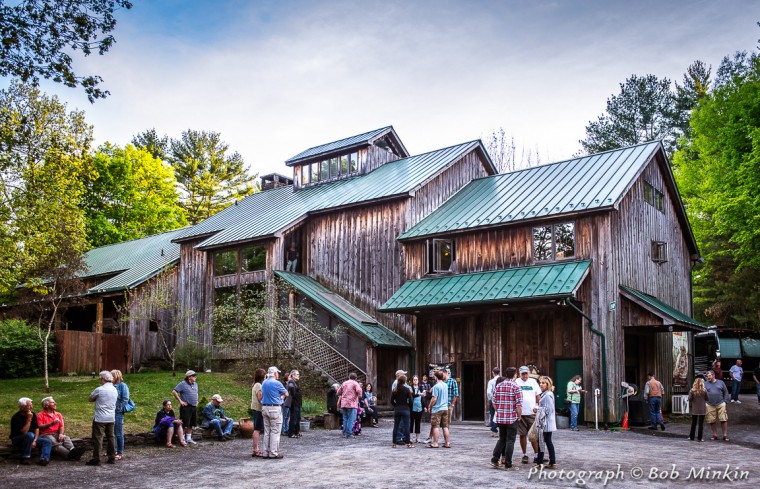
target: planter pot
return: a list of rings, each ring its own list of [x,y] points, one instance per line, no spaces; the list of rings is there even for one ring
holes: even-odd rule
[[[570,425],[570,418],[566,416],[562,416],[558,415],[556,417],[556,424],[558,429],[569,429]]]
[[[243,438],[252,438],[253,431],[254,429],[254,425],[253,421],[249,418],[241,418],[239,423],[239,427],[241,434]]]

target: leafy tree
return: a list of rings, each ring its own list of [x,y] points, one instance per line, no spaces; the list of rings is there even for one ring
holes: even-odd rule
[[[0,322],[0,370],[5,378],[27,377],[40,375],[43,371],[44,353],[43,345],[39,341],[35,329],[22,320],[9,319]],[[48,348],[53,353],[55,346],[53,342],[49,342]]]
[[[95,51],[102,56],[114,45],[115,39],[111,33],[116,27],[115,11],[120,8],[129,9],[133,6],[129,0],[23,0],[16,2],[0,3],[0,76],[13,76],[37,86],[40,76],[73,88],[82,85],[91,103],[98,98],[104,98],[110,93],[97,87],[103,79],[97,75],[79,76],[73,70],[72,59],[66,50],[79,51],[86,57]]]
[[[642,77],[633,75],[620,85],[620,93],[607,99],[606,112],[595,121],[590,122],[586,127],[586,139],[579,141],[587,154],[600,152],[654,140],[663,140],[667,153],[672,154],[679,131],[678,127],[681,116],[676,105],[676,98],[669,79],[660,79],[650,74]]]
[[[134,146],[148,151],[153,157],[165,161],[167,160],[167,156],[169,145],[169,140],[168,136],[159,136],[155,128],[151,128],[134,136],[131,141]]]
[[[88,177],[91,168],[89,152],[92,128],[84,122],[84,114],[78,111],[66,112],[66,105],[59,102],[57,98],[44,95],[36,87],[15,82],[6,90],[0,91],[0,291],[7,297],[18,294],[20,303],[28,309],[27,317],[33,317],[38,327],[38,335],[45,348],[45,381],[47,389],[47,345],[62,299],[69,295],[77,295],[83,284],[76,278],[84,272],[82,257],[86,244],[83,213],[79,207],[83,189],[82,181]]]
[[[230,146],[221,140],[219,133],[189,130],[183,132],[180,139],[171,141],[168,159],[173,167],[181,192],[181,204],[186,211],[189,222],[195,224],[209,217],[239,199],[256,191],[255,176],[249,176],[240,153],[227,154]]]
[[[709,320],[729,326],[760,326],[760,294],[756,279],[760,271],[760,140],[760,58],[754,55],[726,58],[719,69],[714,90],[700,101],[691,118],[691,137],[674,157],[674,168],[693,228],[705,258],[704,267],[698,271],[700,278],[696,282],[695,290],[698,312]]]
[[[88,240],[91,246],[96,247],[138,238],[178,228],[186,224],[184,211],[180,206],[173,169],[143,149],[138,149],[131,145],[122,148],[105,143],[99,148],[94,157],[92,178],[86,181],[86,189],[83,200],[86,217]]]

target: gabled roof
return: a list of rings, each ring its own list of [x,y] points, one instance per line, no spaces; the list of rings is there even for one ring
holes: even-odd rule
[[[313,147],[303,151],[285,161],[287,166],[293,166],[302,161],[313,159],[318,157],[352,149],[355,149],[372,144],[377,140],[387,135],[390,136],[395,149],[399,152],[398,156],[403,157],[409,156],[409,154],[398,136],[392,126],[385,127],[347,138]]]
[[[196,247],[207,249],[245,241],[271,237],[295,224],[311,213],[386,199],[410,195],[470,151],[479,151],[483,156],[487,154],[480,141],[473,141],[387,163],[367,174],[308,187],[295,191],[289,186],[255,193],[198,224],[179,233],[174,239],[180,241],[208,237]]]
[[[337,294],[332,292],[313,279],[305,275],[291,272],[275,271],[276,276],[283,279],[298,290],[312,302],[336,317],[354,331],[377,346],[410,348],[412,344]]]
[[[686,329],[696,331],[707,331],[707,326],[663,302],[656,297],[626,286],[620,285],[619,287],[623,296],[662,319],[664,325],[669,326],[674,330],[681,330]]]
[[[104,246],[90,250],[83,256],[89,268],[81,278],[95,280],[100,276],[109,277],[93,286],[86,292],[90,294],[109,292],[132,288],[154,276],[167,266],[177,263],[179,259],[180,246],[172,241],[184,229],[180,229],[116,244]]]
[[[663,171],[675,194],[673,198],[683,218],[682,222],[692,249],[696,252],[696,245],[660,142],[649,142],[625,148],[473,180],[436,210],[399,236],[400,240],[455,233],[466,230],[598,210],[616,208],[646,166],[658,152],[662,153]]]
[[[407,281],[378,311],[385,312],[408,313],[436,309],[450,309],[456,307],[470,307],[490,304],[499,305],[543,299],[559,299],[574,296],[578,288],[588,274],[591,260],[560,262],[541,265],[462,274]]]

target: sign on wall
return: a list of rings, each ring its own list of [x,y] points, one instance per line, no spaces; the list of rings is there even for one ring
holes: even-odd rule
[[[674,367],[673,374],[673,386],[687,387],[689,365],[688,352],[688,337],[686,332],[673,332],[673,362]]]

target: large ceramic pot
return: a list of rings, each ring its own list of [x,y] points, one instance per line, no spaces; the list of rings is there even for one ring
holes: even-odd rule
[[[254,425],[253,421],[249,418],[241,418],[239,423],[239,427],[241,434],[243,438],[251,438],[254,430]]]

